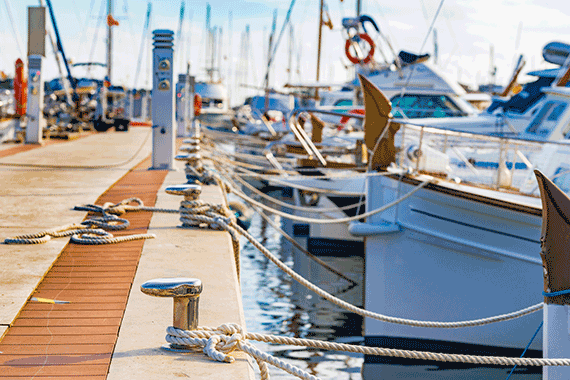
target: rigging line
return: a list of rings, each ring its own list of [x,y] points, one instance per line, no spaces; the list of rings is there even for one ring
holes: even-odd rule
[[[282,27],[279,35],[276,42],[273,47],[273,49],[269,58],[267,66],[267,70],[264,81],[264,87],[267,87],[268,85],[269,74],[269,70],[274,59],[278,47],[281,39],[288,24],[289,23],[294,4],[295,4],[296,0],[292,0],[289,7],[284,23]]]
[[[445,0],[441,0],[433,19],[427,32],[418,54],[421,55],[428,40],[431,34],[436,20],[442,8],[443,4]],[[404,94],[406,91],[408,85],[414,72],[416,67],[416,65],[412,65],[410,72],[400,94],[399,98],[402,98]]]
[[[22,49],[22,44],[19,33],[18,32],[16,28],[12,14],[11,8],[8,1],[4,0],[4,2],[10,22],[13,34],[15,39],[21,56],[24,57],[24,53]]]
[[[85,20],[82,25],[84,26],[83,31],[79,40],[79,52],[78,56],[82,56],[83,55],[83,51],[85,47],[84,40],[85,40],[88,28],[88,24],[89,19],[91,16],[95,3],[96,0],[91,0],[89,13],[86,15]],[[42,0],[40,0],[41,4]]]
[[[146,18],[142,33],[139,54],[139,56],[136,67],[133,88],[137,88],[138,81],[141,69],[142,59],[146,45],[150,21],[150,17],[152,9],[152,5],[150,0],[147,5],[147,9]]]
[[[101,2],[101,7],[97,25],[95,31],[88,62],[92,62],[96,46],[97,46],[99,29],[100,29],[102,20],[104,18],[105,8],[105,1],[103,0]],[[87,68],[87,76],[89,76],[91,71],[91,66],[90,64]]]

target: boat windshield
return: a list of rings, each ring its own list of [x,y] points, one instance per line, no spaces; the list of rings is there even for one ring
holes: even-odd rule
[[[405,94],[404,96],[396,95],[391,99],[392,105],[392,112],[395,118],[401,117],[412,118],[432,118],[460,116],[466,116],[466,113],[459,108],[448,96],[444,95]]]

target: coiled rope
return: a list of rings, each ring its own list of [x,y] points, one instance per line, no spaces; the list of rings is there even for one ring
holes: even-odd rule
[[[46,243],[53,238],[57,238],[71,236],[71,241],[78,244],[91,245],[112,244],[129,241],[154,238],[155,234],[138,234],[126,236],[115,237],[105,230],[113,231],[126,229],[129,225],[129,220],[119,218],[115,215],[105,215],[102,217],[88,219],[78,224],[70,224],[42,231],[37,233],[20,235],[12,238],[8,238],[4,240],[4,244],[41,244]]]

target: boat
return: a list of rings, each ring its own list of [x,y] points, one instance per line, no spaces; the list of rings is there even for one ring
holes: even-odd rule
[[[470,143],[494,152],[502,164],[497,167],[478,168],[478,176],[464,167],[452,176],[443,175],[442,168],[423,166],[417,159],[415,169],[394,156],[377,160],[377,168],[386,175],[366,177],[366,211],[370,212],[398,200],[395,205],[367,218],[365,223],[357,223],[350,229],[357,235],[365,235],[365,306],[367,310],[410,319],[436,321],[472,320],[513,312],[541,302],[543,285],[541,250],[541,228],[542,206],[533,169],[539,169],[566,193],[570,191],[570,168],[567,162],[570,146],[565,130],[570,113],[568,105],[570,89],[563,87],[545,91],[545,104],[525,130],[529,133],[548,130],[550,139],[510,139],[468,134],[452,135],[450,131],[421,127],[414,132],[402,124],[406,138],[399,140],[389,133],[385,141],[402,155],[409,154],[403,147],[414,141],[428,160],[432,150],[446,154],[439,143],[454,136],[450,147]],[[542,321],[542,313],[534,313],[517,319],[476,327],[457,329],[434,329],[391,324],[366,320],[364,333],[366,345],[440,352],[458,351],[475,354],[519,356]],[[449,365],[414,362],[417,377],[432,378],[429,371],[445,369],[446,376],[467,376],[471,378],[499,378],[506,375],[505,368],[483,370],[461,365]],[[508,182],[501,181],[506,166],[505,149],[515,149],[524,154],[535,152],[533,165]],[[379,361],[366,357],[364,372],[367,378],[387,378],[412,362],[404,359],[383,359]],[[530,345],[526,356],[541,357],[542,338],[539,334]],[[368,106],[381,102],[380,94],[371,86],[364,86]],[[564,105],[557,119],[548,121],[544,108],[551,110],[553,101]],[[368,123],[381,122],[380,109],[367,108]],[[529,379],[541,373],[527,369]],[[408,198],[402,197],[414,190],[418,190]]]

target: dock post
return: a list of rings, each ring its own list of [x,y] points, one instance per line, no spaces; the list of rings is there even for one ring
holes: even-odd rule
[[[136,90],[135,89],[132,89],[128,91],[129,96],[128,101],[129,101],[128,110],[128,117],[129,121],[132,121],[134,117],[134,101],[135,99],[134,94]]]
[[[174,121],[173,61],[173,36],[174,32],[170,30],[155,30],[153,33],[153,79],[152,102],[152,129],[153,135],[152,158],[152,169],[165,169],[169,170],[173,169],[174,154],[175,146]]]
[[[570,198],[565,194],[551,181],[539,171],[535,170],[541,194],[542,204],[542,223],[541,256],[543,264],[544,288],[544,304],[543,318],[544,322],[543,339],[543,358],[570,358],[569,316],[570,294],[570,256],[568,249],[570,242]],[[543,366],[543,380],[561,380],[570,378],[570,366]]]
[[[45,121],[43,116],[44,94],[44,87],[41,73],[42,67],[42,55],[30,55],[28,58],[29,71],[28,69],[28,95],[27,114],[28,118],[26,130],[26,138],[25,140],[27,144],[42,144],[42,134]]]
[[[186,136],[187,119],[186,116],[187,103],[186,92],[188,86],[187,83],[187,74],[179,74],[178,81],[176,88],[176,110],[177,132],[177,137],[182,137]]]
[[[144,123],[145,122],[148,120],[148,114],[147,110],[148,104],[148,94],[147,90],[142,90],[141,105],[141,119]]]

